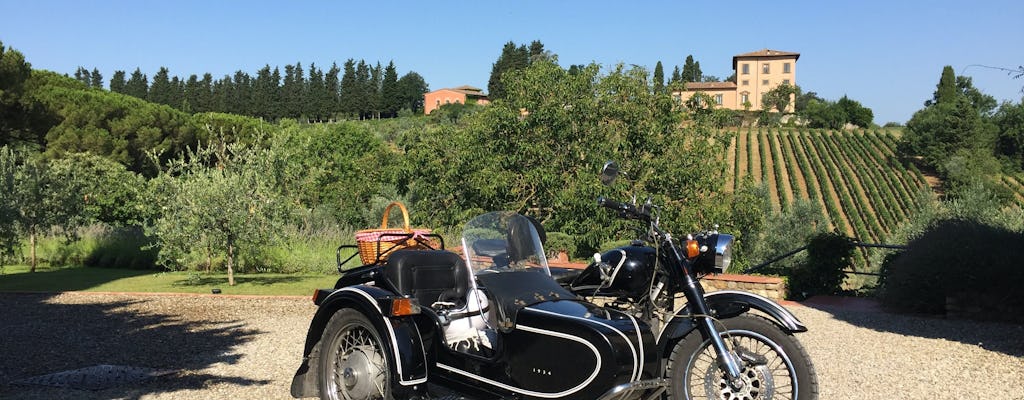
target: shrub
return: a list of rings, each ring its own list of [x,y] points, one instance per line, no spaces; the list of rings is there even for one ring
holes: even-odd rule
[[[823,294],[827,295],[838,293],[845,277],[845,270],[850,264],[854,248],[850,238],[835,232],[819,234],[813,237],[808,244],[806,262],[790,270],[788,276],[788,282],[790,297],[797,299],[804,299],[813,295]]]
[[[140,227],[126,227],[124,228],[104,229],[98,230],[95,234],[84,237],[82,242],[92,242],[90,250],[85,256],[81,263],[87,266],[94,267],[133,269],[160,269],[156,263],[158,249],[153,246],[154,239],[146,235]]]
[[[922,235],[909,243],[906,251],[890,260],[884,267],[884,286],[880,287],[883,304],[904,311],[942,314],[945,310],[947,299],[954,298],[983,312],[978,316],[996,319],[1024,320],[1024,293],[1019,289],[1024,282],[1024,253],[1019,252],[1024,246],[1024,234],[974,221],[959,219],[949,219],[936,222],[926,229]]]
[[[576,255],[577,248],[575,243],[575,239],[570,235],[562,232],[549,232],[547,235],[547,241],[544,245],[548,257],[551,258],[556,257],[560,251],[565,251],[570,257]]]

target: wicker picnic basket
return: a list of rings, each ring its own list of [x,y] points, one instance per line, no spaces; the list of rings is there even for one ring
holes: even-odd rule
[[[398,250],[409,249],[436,248],[433,243],[434,239],[428,236],[432,234],[431,229],[421,228],[414,229],[410,227],[410,220],[407,208],[401,203],[396,201],[389,204],[385,207],[380,228],[356,231],[356,239],[361,260],[365,264],[374,264],[386,261],[389,255]],[[402,213],[404,224],[403,228],[389,228],[388,223],[391,209],[397,206]]]

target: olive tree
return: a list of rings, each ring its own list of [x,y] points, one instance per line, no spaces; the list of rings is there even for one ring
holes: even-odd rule
[[[38,263],[36,251],[39,237],[56,227],[70,236],[88,219],[84,211],[83,189],[85,181],[76,176],[73,169],[60,168],[37,158],[20,156],[5,147],[0,156],[0,187],[5,191],[0,202],[0,213],[5,226],[1,234],[5,251],[9,254],[18,246],[18,238],[28,237],[30,256],[29,254],[30,272],[35,272]]]
[[[287,214],[288,206],[276,189],[274,157],[271,150],[255,146],[215,144],[199,149],[174,162],[167,171],[153,181],[154,189],[166,194],[161,205],[161,216],[156,220],[152,230],[160,243],[159,261],[169,266],[181,266],[186,264],[189,256],[197,250],[206,250],[208,263],[212,253],[225,254],[229,285],[234,285],[234,270],[238,257],[259,247],[274,243]]]
[[[17,160],[15,153],[7,145],[0,148],[0,258],[8,257],[13,254],[18,243],[18,234],[16,228],[16,206],[14,193],[15,185],[14,179],[16,170]]]

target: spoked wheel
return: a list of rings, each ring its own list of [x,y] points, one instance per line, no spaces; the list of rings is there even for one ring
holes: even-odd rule
[[[321,340],[321,348],[319,386],[321,399],[340,400],[390,400],[390,370],[387,357],[379,334],[371,322],[361,313],[352,309],[342,309],[333,315],[328,323]]]
[[[770,399],[817,399],[818,385],[814,368],[806,351],[795,338],[764,318],[750,315],[744,315],[723,321],[728,331],[721,334],[743,361],[744,367],[738,380],[732,383],[726,372],[719,368],[717,362],[717,353],[709,340],[703,340],[699,332],[693,331],[675,346],[670,358],[668,374],[671,381],[672,399],[765,400]]]

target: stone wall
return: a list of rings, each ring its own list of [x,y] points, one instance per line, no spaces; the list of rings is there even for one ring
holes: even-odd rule
[[[786,289],[785,282],[782,278],[774,277],[745,275],[729,274],[720,274],[718,275],[710,275],[703,278],[701,282],[706,292],[711,292],[719,290],[736,290],[745,291],[760,295],[776,301],[784,300],[786,295]]]

